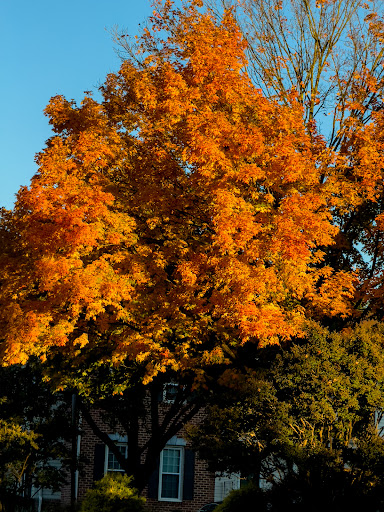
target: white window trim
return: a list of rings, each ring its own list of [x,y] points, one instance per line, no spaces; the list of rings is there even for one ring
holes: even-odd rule
[[[216,502],[222,502],[231,491],[234,490],[240,489],[240,473],[216,473],[215,477],[214,500]]]
[[[180,445],[169,445],[167,444],[164,449],[174,449],[179,450],[180,454],[180,465],[179,480],[178,497],[176,498],[161,497],[162,491],[162,482],[163,470],[162,472],[163,464],[163,450],[160,455],[159,474],[158,497],[158,501],[175,502],[182,502],[183,496],[182,494],[184,477],[184,446]]]
[[[108,466],[109,447],[105,444],[105,448],[104,469],[104,475],[108,474],[109,473],[124,473],[124,470],[120,469],[109,469]],[[125,448],[125,456],[127,457],[128,446],[126,441],[122,441],[118,440],[120,441],[115,443],[118,446],[124,446]]]

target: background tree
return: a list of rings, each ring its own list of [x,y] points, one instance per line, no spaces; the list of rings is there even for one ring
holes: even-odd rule
[[[330,129],[328,140],[329,146],[335,149],[339,147],[344,134],[342,130],[352,116],[365,124],[371,119],[372,112],[382,108],[383,80],[383,10],[380,2],[356,0],[332,0],[328,1],[303,0],[242,0],[238,2],[222,0],[218,2],[210,2],[214,7],[220,5],[225,8],[237,5],[237,19],[248,42],[249,71],[256,86],[261,87],[266,97],[276,96],[288,105],[291,91],[297,91],[299,102],[304,106],[304,119],[306,124],[315,120],[326,131]],[[324,119],[324,115],[331,118]]]
[[[34,364],[23,366],[17,365],[0,369],[0,503],[3,511],[12,512],[20,505],[31,506],[31,487],[36,493],[41,487],[58,491],[68,476],[68,466],[70,458],[67,442],[70,438],[69,409],[63,398],[52,394],[50,387],[42,383],[41,374]],[[60,461],[60,467],[52,465],[53,461]]]
[[[326,260],[331,267],[340,270],[359,268],[359,282],[355,300],[356,316],[375,314],[381,318],[382,274],[383,263],[382,258],[383,170],[381,165],[383,150],[382,138],[383,76],[383,7],[381,2],[357,0],[265,0],[221,0],[209,2],[220,18],[221,8],[235,7],[236,19],[247,42],[248,70],[254,84],[262,90],[266,97],[275,98],[283,104],[289,104],[293,93],[303,108],[303,119],[309,133],[314,136],[314,128],[323,135],[326,145],[322,147],[323,174],[320,181],[330,183],[338,182],[333,200],[333,219],[339,230],[335,246],[328,246]],[[338,322],[333,328],[342,328],[342,323]]]
[[[260,477],[269,482],[271,490],[266,498],[273,506],[272,510],[281,510],[285,507],[301,510],[339,509],[342,503],[359,503],[368,510],[375,510],[382,506],[384,443],[380,421],[383,413],[384,383],[383,326],[365,323],[357,328],[341,335],[329,332],[316,326],[309,328],[307,342],[294,344],[291,350],[270,354],[271,349],[265,348],[254,362],[258,372],[248,368],[249,378],[239,380],[239,389],[232,389],[233,397],[231,403],[229,390],[225,399],[227,406],[211,406],[203,424],[190,430],[190,435],[201,455],[208,459],[212,470],[241,472],[243,477],[250,477],[258,487]],[[251,488],[250,493],[259,493]]]

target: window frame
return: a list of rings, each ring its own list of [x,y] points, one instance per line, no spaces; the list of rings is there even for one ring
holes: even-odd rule
[[[162,396],[162,400],[164,404],[173,404],[175,403],[175,399],[178,393],[179,384],[175,382],[166,382],[163,386]],[[169,397],[168,394],[171,395],[171,393],[169,393],[169,389],[176,389],[176,392],[172,398]]]
[[[241,476],[240,472],[224,472],[222,473],[218,472],[215,474],[214,491],[214,501],[221,503],[228,495],[232,490],[236,490],[240,489],[241,481]]]
[[[176,445],[166,445],[160,454],[159,472],[158,495],[158,501],[173,502],[183,502],[183,491],[184,471],[184,467],[185,451],[184,446]],[[167,449],[179,451],[180,454],[179,473],[173,473],[165,472],[163,471],[164,453]],[[163,475],[174,475],[176,474],[179,476],[178,494],[177,498],[166,497],[162,497]]]
[[[109,473],[125,473],[124,469],[111,469],[108,467],[110,450],[108,446],[109,445],[105,445],[105,449],[104,470],[104,475],[106,475]],[[115,442],[116,446],[121,446],[125,448],[125,456],[127,459],[128,451],[128,447],[127,442],[121,441],[119,442]],[[112,451],[111,450],[112,455],[114,455]]]

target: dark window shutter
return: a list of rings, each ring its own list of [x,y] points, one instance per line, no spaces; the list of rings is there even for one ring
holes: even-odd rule
[[[156,464],[156,468],[151,475],[148,481],[148,498],[158,499],[159,477],[159,467],[160,461],[159,457]]]
[[[195,458],[195,454],[193,450],[186,449],[185,452],[184,473],[183,492],[183,500],[193,500],[194,496],[194,480]]]
[[[95,447],[94,453],[94,457],[93,480],[95,481],[99,480],[104,477],[105,461],[105,445],[103,444],[96,444]]]

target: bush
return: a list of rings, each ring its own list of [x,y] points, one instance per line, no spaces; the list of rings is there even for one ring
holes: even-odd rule
[[[145,512],[145,499],[139,496],[137,490],[131,486],[132,482],[132,478],[120,473],[112,474],[108,474],[95,484],[93,489],[88,490],[81,505],[80,512]]]

